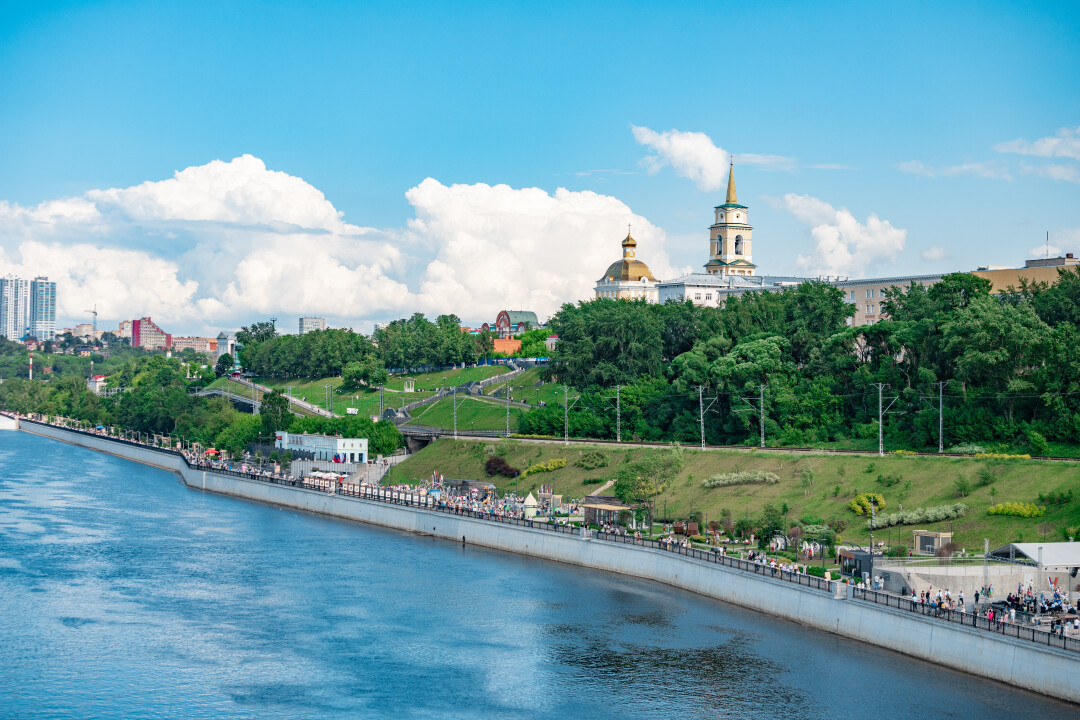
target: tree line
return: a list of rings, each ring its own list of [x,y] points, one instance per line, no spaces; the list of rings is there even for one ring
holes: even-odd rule
[[[1074,442],[1080,419],[1080,270],[1066,269],[1056,284],[1026,284],[998,297],[990,294],[991,282],[967,273],[950,274],[929,288],[916,284],[889,290],[883,308],[890,318],[869,326],[849,327],[854,308],[839,290],[822,282],[808,282],[776,293],[752,292],[729,298],[722,308],[700,308],[687,303],[658,305],[604,299],[563,306],[548,325],[561,339],[551,355],[548,378],[573,387],[579,400],[568,416],[571,435],[609,439],[616,436],[616,387],[623,438],[699,443],[703,413],[707,444],[758,444],[758,408],[763,400],[768,445],[803,445],[877,438],[879,386],[884,405],[892,403],[885,422],[886,435],[905,448],[937,447],[940,397],[947,444],[996,442],[1025,445],[1035,454],[1046,454],[1049,441]],[[563,407],[551,405],[524,414],[520,430],[525,433],[562,435]]]
[[[235,453],[243,451],[249,443],[272,439],[276,431],[328,433],[368,438],[371,454],[391,454],[404,444],[396,427],[389,423],[373,423],[370,419],[357,417],[328,419],[301,418],[288,413],[288,400],[279,392],[264,394],[260,416],[237,411],[229,401],[221,397],[201,397],[192,392],[206,382],[206,378],[188,379],[187,370],[178,359],[156,354],[131,360],[109,379],[110,386],[128,388],[110,397],[103,397],[91,392],[82,377],[56,378],[48,382],[13,379],[0,383],[0,408],[22,413],[37,413],[75,418],[94,425],[114,426],[151,435],[167,435]]]

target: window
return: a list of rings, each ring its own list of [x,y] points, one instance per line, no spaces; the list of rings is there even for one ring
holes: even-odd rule
[[[873,312],[874,306],[871,304],[866,304],[865,307],[865,314],[869,315],[874,313]]]
[[[740,235],[736,235],[734,249],[735,254],[743,254],[743,237]]]
[[[701,298],[701,293],[695,293],[695,300],[700,300]]]
[[[872,298],[874,297],[874,293],[873,289],[867,289],[866,292],[866,298]]]
[[[711,293],[707,293],[705,296],[706,301],[707,300],[711,300],[712,299],[712,295]]]
[[[849,298],[850,300],[854,300],[854,296],[855,296],[854,290],[850,290],[852,291],[849,291]]]

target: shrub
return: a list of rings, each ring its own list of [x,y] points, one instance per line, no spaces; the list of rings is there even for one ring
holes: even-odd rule
[[[1026,453],[1024,454],[987,453],[979,453],[975,454],[975,459],[999,459],[1003,460],[1020,459],[1031,459],[1031,455]]]
[[[877,512],[884,510],[887,504],[883,497],[877,493],[862,493],[851,500],[848,505],[850,509],[858,515],[867,515],[871,514],[871,501],[873,501],[874,511]]]
[[[510,478],[516,477],[521,473],[502,457],[498,456],[491,456],[485,463],[485,471],[490,476],[498,475]]]
[[[897,545],[889,548],[883,555],[887,557],[908,557],[909,549],[905,546],[901,545]]]
[[[901,482],[904,476],[900,475],[885,475],[879,474],[876,481],[886,487],[890,487]]]
[[[1041,503],[1045,502],[1051,505],[1065,505],[1072,501],[1073,497],[1073,492],[1071,489],[1066,493],[1063,492],[1059,493],[1052,492],[1044,496],[1041,492],[1038,497],[1038,501]]]
[[[949,453],[974,455],[986,453],[986,448],[977,444],[969,443],[964,443],[960,444],[954,445],[945,450]]]
[[[1046,506],[1037,506],[1033,504],[1027,503],[1006,502],[997,504],[988,508],[987,512],[992,515],[1015,516],[1028,518],[1039,517],[1045,514]]]
[[[915,451],[903,449],[897,449],[899,450],[890,451],[890,454],[901,455],[909,455],[913,456],[917,454]]]
[[[709,542],[709,538],[703,535],[698,534],[696,535],[692,535],[689,539],[693,542],[701,543],[703,544]]]
[[[1049,445],[1046,438],[1040,433],[1030,429],[1026,434],[1026,439],[1032,451],[1036,455],[1045,456],[1049,455]]]
[[[540,472],[549,472],[566,467],[566,460],[562,458],[557,458],[548,461],[534,464],[529,466],[525,471],[521,472],[522,479],[528,475]]]
[[[963,475],[954,480],[954,486],[958,495],[964,497],[971,492],[971,484],[968,480],[967,477]]]
[[[824,521],[822,518],[814,517],[808,514],[806,514],[800,517],[800,523],[805,526],[818,525],[823,525]]]
[[[751,484],[774,484],[779,483],[780,479],[775,473],[761,470],[752,470],[750,471],[738,471],[713,475],[703,482],[702,486],[706,488],[712,488]]]
[[[935,553],[936,557],[951,557],[961,550],[960,546],[953,542],[949,542],[940,547]]]
[[[826,570],[820,566],[809,566],[807,569],[807,574],[813,576],[824,578]]]
[[[576,465],[587,470],[599,469],[608,465],[608,455],[600,450],[585,452],[582,457],[577,461]]]
[[[591,478],[582,480],[582,485],[597,485],[602,484],[607,481],[602,478]]]
[[[935,522],[963,517],[969,508],[963,503],[957,503],[952,505],[942,505],[928,507],[888,514],[878,514],[874,520],[873,526],[869,520],[866,525],[874,529],[899,525],[909,525]]]
[[[980,487],[984,487],[993,484],[997,478],[997,474],[994,468],[989,465],[985,465],[978,470],[977,473],[978,478],[977,485]]]

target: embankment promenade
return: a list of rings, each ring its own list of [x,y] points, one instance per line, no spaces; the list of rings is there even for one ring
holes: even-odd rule
[[[628,537],[599,534],[587,539],[570,527],[510,518],[495,518],[433,506],[428,497],[357,486],[349,493],[329,492],[292,482],[194,466],[179,452],[27,420],[19,420],[21,430],[176,472],[188,487],[337,517],[656,581],[730,603],[916,657],[932,663],[1080,704],[1080,640],[1056,637],[1034,629],[989,625],[983,620],[952,621],[922,614],[926,611],[878,594],[806,575],[790,573],[699,550],[664,550],[657,544]],[[1,418],[8,428],[13,419]]]

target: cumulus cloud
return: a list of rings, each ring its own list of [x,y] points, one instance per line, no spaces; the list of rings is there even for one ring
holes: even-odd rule
[[[902,172],[930,178],[936,177],[971,176],[987,179],[995,179],[1012,180],[1013,178],[1004,164],[992,162],[968,163],[956,165],[937,167],[932,166],[919,161],[906,161],[898,164],[897,168]]]
[[[1074,128],[1060,128],[1055,136],[1045,137],[1030,142],[1024,139],[1019,139],[999,143],[992,146],[993,150],[999,153],[1015,154],[1042,157],[1062,157],[1080,160],[1080,127]]]
[[[544,318],[564,302],[591,297],[594,284],[609,264],[621,257],[621,244],[628,222],[638,243],[638,259],[647,263],[658,279],[675,274],[664,248],[664,232],[614,197],[588,192],[575,192],[560,188],[553,193],[537,188],[514,189],[506,185],[445,185],[429,177],[405,194],[417,215],[408,229],[438,251],[435,258],[426,266],[419,291],[422,308],[431,313],[451,307],[462,316],[489,320],[509,303],[516,308],[535,310]]]
[[[949,257],[945,249],[940,246],[932,246],[920,252],[922,259],[929,261],[938,261]]]
[[[701,190],[712,191],[725,187],[731,153],[717,145],[704,133],[673,130],[657,132],[646,127],[632,126],[632,133],[639,144],[646,146],[655,153],[644,158],[643,163],[650,173],[658,172],[662,167],[670,165],[678,175],[692,180]],[[794,169],[795,159],[783,156],[741,153],[736,158],[740,164],[755,165],[773,169]]]
[[[893,226],[872,213],[864,223],[858,221],[851,212],[844,208],[838,209],[826,202],[808,195],[787,194],[782,198],[769,200],[771,204],[790,213],[797,219],[809,226],[814,247],[812,253],[798,255],[797,262],[804,271],[814,275],[832,275],[863,276],[885,263],[895,260],[904,249],[907,231]]]
[[[397,228],[375,229],[348,223],[322,192],[300,178],[268,169],[260,159],[247,155],[226,162],[216,161],[182,170],[170,178],[129,187],[93,190],[80,197],[49,201],[30,208],[0,201],[0,264],[8,271],[27,276],[43,274],[58,282],[58,322],[78,322],[95,303],[104,322],[150,315],[177,333],[217,331],[271,315],[325,315],[335,324],[357,326],[419,310],[431,313],[455,312],[465,320],[489,320],[508,304],[550,315],[562,302],[590,297],[596,278],[619,254],[626,223],[633,223],[640,254],[659,278],[673,273],[664,250],[664,233],[612,196],[560,189],[551,194],[539,188],[514,189],[504,185],[444,185],[431,178],[405,193],[417,216]]]

